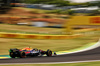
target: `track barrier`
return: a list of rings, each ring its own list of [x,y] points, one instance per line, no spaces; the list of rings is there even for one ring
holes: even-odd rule
[[[32,34],[24,34],[12,33],[8,33],[0,32],[0,37],[3,38],[13,38],[26,39],[68,39],[84,36],[79,34],[71,35],[46,35]]]

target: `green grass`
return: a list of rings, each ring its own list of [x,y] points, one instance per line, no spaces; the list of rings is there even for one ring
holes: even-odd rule
[[[15,33],[19,33],[32,34],[46,34],[44,35],[48,34],[46,35],[50,34],[53,35],[58,34],[59,36],[59,32],[62,32],[63,30],[64,29],[52,28],[44,28],[40,27],[42,28],[39,27],[27,26],[14,25],[4,24],[0,24],[0,27],[3,27],[1,28],[0,29],[0,32],[6,32]],[[12,27],[13,27],[13,28],[12,29]]]
[[[28,26],[22,25],[16,25],[4,24],[0,24],[0,27],[3,27],[1,28],[0,29],[0,32],[6,32],[13,33],[17,33],[30,34],[37,34],[50,35],[59,35],[63,34],[64,28],[53,28],[39,27]],[[86,32],[77,32],[79,31],[75,32],[77,30],[74,30],[74,33],[83,34]],[[88,32],[95,32],[93,31],[85,31]],[[12,29],[12,27],[13,27],[13,28]]]
[[[2,65],[5,66],[100,66],[100,61],[98,62],[90,62],[78,63],[72,63],[60,64],[25,64],[19,65],[21,64],[15,65]]]
[[[55,33],[49,33],[51,34],[47,33],[43,32],[44,33],[40,32],[29,32],[25,31],[27,32],[23,31],[13,30],[5,30],[7,29],[3,30],[5,29],[0,29],[0,32],[4,32],[11,33],[15,33],[28,34],[33,34],[46,35],[62,35],[58,33],[59,34]]]

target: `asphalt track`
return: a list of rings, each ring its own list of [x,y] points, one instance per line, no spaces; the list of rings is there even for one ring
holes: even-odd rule
[[[22,58],[10,59],[12,58],[6,59],[0,59],[0,64],[6,64],[9,63],[7,64],[12,63],[50,63],[54,62],[52,63],[56,62],[60,63],[58,62],[66,62],[79,61],[93,60],[100,60],[100,47],[97,47],[97,48],[90,50],[82,52],[70,54],[61,55],[50,57],[36,57],[26,58]]]

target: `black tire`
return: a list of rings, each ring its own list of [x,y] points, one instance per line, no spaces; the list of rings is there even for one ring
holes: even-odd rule
[[[20,58],[25,58],[26,56],[25,52],[21,51],[23,52],[20,52]]]
[[[47,50],[46,55],[48,56],[52,56],[52,51],[51,50]]]
[[[14,53],[12,52],[10,52],[10,56],[11,58],[15,58]]]

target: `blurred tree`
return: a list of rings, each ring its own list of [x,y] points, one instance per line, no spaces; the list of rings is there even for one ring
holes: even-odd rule
[[[61,0],[25,0],[22,2],[33,4],[55,4],[59,6],[64,6],[69,5],[70,2],[69,1]]]
[[[92,2],[88,2],[87,5],[92,6],[98,6],[100,9],[100,1],[90,1]]]
[[[6,13],[9,9],[10,11],[10,0],[0,0],[0,14]]]

